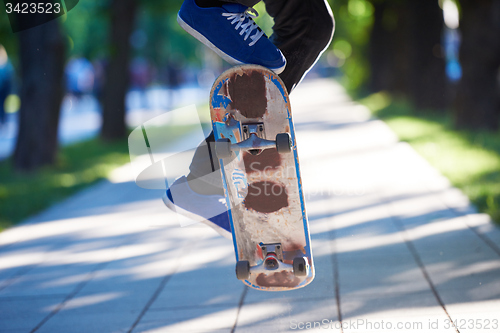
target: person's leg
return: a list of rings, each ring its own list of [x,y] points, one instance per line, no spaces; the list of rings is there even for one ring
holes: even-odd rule
[[[208,195],[224,195],[221,175],[219,171],[220,167],[218,158],[215,155],[214,142],[215,142],[213,130],[208,137],[198,147],[195,152],[190,168],[190,172],[187,177],[188,183],[192,190],[199,194]]]
[[[223,195],[222,182],[219,170],[219,164],[218,160],[215,156],[215,151],[213,148],[214,138],[212,132],[200,145],[197,149],[194,156],[187,179],[190,186],[195,192],[206,195],[213,194],[218,194]],[[252,7],[261,0],[194,0],[196,5],[203,8],[219,7],[229,3],[242,5],[246,7]],[[260,45],[256,44],[248,48],[248,53],[256,56],[260,53],[268,54],[272,54],[277,51],[282,59],[283,57],[279,50],[263,36]],[[238,36],[238,40],[242,38],[240,32],[234,28],[232,24],[230,30]],[[190,0],[185,0],[184,6],[190,10],[195,10],[193,5],[188,6]],[[237,42],[228,35],[225,42],[231,42],[237,45]],[[188,10],[187,9],[184,18],[189,19]],[[206,11],[205,15],[213,15],[213,13]],[[223,19],[231,24],[232,20]],[[241,45],[238,49],[245,49]],[[284,66],[285,61],[279,65]],[[250,62],[254,64],[259,62]]]
[[[256,12],[248,7],[248,5],[255,5],[258,0],[232,0],[228,1],[200,0],[184,0],[177,17],[178,24],[190,34],[211,49],[226,61],[234,65],[249,64],[262,65],[280,74],[286,66],[286,60],[282,53],[267,37],[253,20],[257,16]]]
[[[330,8],[326,0],[264,0],[267,12],[274,18],[273,34],[270,38],[273,43],[282,51],[287,61],[287,66],[280,76],[289,92],[295,88],[330,43],[333,35],[334,27],[334,19]]]
[[[274,17],[275,23],[271,39],[281,50],[287,59],[288,65],[280,75],[289,93],[298,84],[306,73],[314,64],[325,49],[330,43],[333,35],[334,21],[329,5],[323,0],[264,0],[269,14]],[[193,159],[188,177],[189,183],[193,190],[201,194],[223,194],[222,179],[218,171],[220,167],[213,148],[214,137],[212,133],[198,148]],[[258,1],[252,0],[247,3],[257,3]]]

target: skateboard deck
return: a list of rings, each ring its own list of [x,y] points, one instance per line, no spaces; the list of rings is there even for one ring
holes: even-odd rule
[[[263,67],[255,65],[244,65],[234,67],[226,71],[216,79],[210,94],[210,108],[213,129],[216,141],[215,146],[221,169],[226,200],[228,206],[232,235],[236,258],[236,276],[251,288],[270,291],[290,290],[306,286],[314,279],[314,269],[309,230],[302,188],[294,129],[289,98],[285,87],[278,75]]]

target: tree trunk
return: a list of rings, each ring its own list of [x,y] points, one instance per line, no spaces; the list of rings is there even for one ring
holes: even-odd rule
[[[453,109],[455,125],[459,128],[499,130],[499,124],[500,105],[499,90],[500,46],[500,2],[492,0],[460,0],[462,8],[462,18],[460,24],[460,28],[462,35],[462,43],[460,51],[460,59],[463,71],[462,79],[459,83]]]
[[[371,70],[370,85],[370,90],[375,91],[386,90],[403,95],[408,96],[409,85],[408,80],[410,67],[409,56],[409,44],[410,38],[409,34],[408,17],[409,14],[407,1],[373,1],[374,9],[374,24],[371,32],[369,49]]]
[[[384,25],[384,15],[388,6],[388,2],[374,2],[374,23],[370,34],[369,47],[369,57],[371,72],[369,84],[370,91],[390,90],[392,87],[393,75],[393,54],[390,49],[393,45],[392,35],[390,31],[388,31]]]
[[[441,49],[441,34],[444,22],[442,13],[437,0],[404,1],[396,0],[383,1],[379,0],[372,0],[374,7],[374,24],[371,32],[370,45],[371,78],[370,83],[371,91],[386,90],[408,97],[417,108],[424,108],[445,109],[447,101],[446,92],[445,64]]]
[[[101,137],[105,140],[109,141],[124,138],[126,135],[125,112],[125,100],[129,82],[130,38],[134,23],[137,10],[137,0],[113,0],[111,6],[110,57],[105,76],[105,83],[102,102],[103,106]]]
[[[447,105],[447,90],[445,70],[445,62],[441,44],[442,33],[444,25],[443,13],[439,5],[437,0],[420,0],[418,1],[409,1],[410,15],[410,64],[411,68],[409,80],[410,88],[410,96],[413,103],[417,108],[445,109]]]
[[[63,79],[65,56],[65,46],[58,22],[53,20],[49,22],[19,33],[19,48],[22,84],[20,94],[21,102],[19,130],[13,160],[15,169],[22,171],[31,171],[45,165],[53,164],[56,160],[58,144],[58,131],[60,108],[64,92]]]

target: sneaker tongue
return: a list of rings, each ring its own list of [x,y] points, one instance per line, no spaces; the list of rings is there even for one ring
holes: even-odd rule
[[[221,7],[224,9],[228,12],[233,13],[241,13],[245,12],[248,8],[249,7],[240,4],[234,3],[229,3],[225,4]]]

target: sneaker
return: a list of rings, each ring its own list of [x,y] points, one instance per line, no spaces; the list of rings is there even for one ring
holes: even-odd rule
[[[197,5],[194,0],[184,0],[178,15],[177,20],[181,27],[211,49],[228,62],[234,64],[252,64],[261,65],[270,69],[279,74],[285,69],[286,61],[282,53],[267,37],[253,20],[258,14],[254,9],[240,4],[232,3],[225,4],[221,7],[202,8]]]
[[[224,237],[231,239],[232,237],[227,207],[223,196],[217,195],[202,195],[195,192],[191,189],[185,176],[181,176],[167,190],[165,195],[162,200],[168,208],[191,219],[202,222],[211,227]]]

